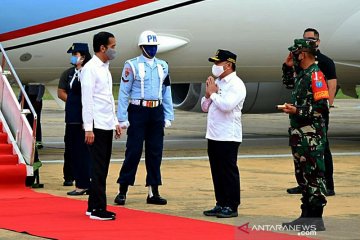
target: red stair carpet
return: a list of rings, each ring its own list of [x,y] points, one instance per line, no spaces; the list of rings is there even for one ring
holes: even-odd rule
[[[18,185],[22,187],[25,183],[26,175],[26,168],[24,164],[18,164],[18,156],[13,154],[13,149],[12,144],[8,144],[8,135],[3,130],[3,126],[0,121],[0,188],[7,188],[14,189],[14,186],[18,186]]]

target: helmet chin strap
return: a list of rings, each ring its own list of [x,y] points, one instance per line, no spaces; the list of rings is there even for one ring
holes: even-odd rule
[[[148,54],[143,46],[141,46],[141,50],[142,49],[144,54],[145,54],[147,58],[151,59],[154,57],[152,57]]]

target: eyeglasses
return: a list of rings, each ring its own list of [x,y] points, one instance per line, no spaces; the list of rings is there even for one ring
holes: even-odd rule
[[[303,38],[307,40],[317,41],[320,39],[318,38],[313,37],[309,37],[307,38]]]

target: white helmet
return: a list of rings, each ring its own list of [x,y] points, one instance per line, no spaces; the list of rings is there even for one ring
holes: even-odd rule
[[[158,41],[157,34],[155,32],[148,30],[146,30],[140,34],[138,42],[138,46],[145,45],[159,45],[160,43]]]

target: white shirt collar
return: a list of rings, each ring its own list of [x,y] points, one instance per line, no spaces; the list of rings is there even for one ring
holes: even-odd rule
[[[95,55],[93,56],[95,64],[100,65],[98,66],[103,66],[108,67],[109,65],[109,61],[106,61],[105,63],[97,56]]]
[[[235,71],[229,74],[225,77],[219,80],[224,80],[225,82],[229,82],[231,79],[231,77],[232,79],[235,74],[236,76],[236,72]]]

